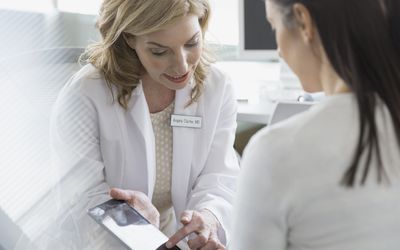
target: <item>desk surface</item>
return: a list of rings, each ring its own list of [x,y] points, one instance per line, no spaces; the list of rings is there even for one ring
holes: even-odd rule
[[[284,101],[284,102],[288,101],[290,102],[297,101],[298,97],[304,93],[302,89],[298,88],[292,89],[284,89],[271,90],[267,88],[267,90],[262,90],[255,94],[253,98],[249,100],[238,99],[238,111],[237,120],[240,121],[255,123],[267,124],[275,108],[277,102]],[[276,84],[274,83],[265,82],[265,85],[272,84]]]
[[[245,122],[267,124],[274,109],[276,101],[295,101],[302,93],[301,85],[298,80],[292,73],[287,71],[287,68],[283,67],[283,72],[280,63],[272,62],[237,61],[222,61],[216,63],[216,66],[230,76],[233,82],[238,102],[238,111],[237,120]]]
[[[274,109],[275,105],[275,103],[271,102],[266,102],[254,104],[245,103],[240,101],[238,101],[238,107],[237,120],[242,122],[246,122],[263,124],[267,124]]]

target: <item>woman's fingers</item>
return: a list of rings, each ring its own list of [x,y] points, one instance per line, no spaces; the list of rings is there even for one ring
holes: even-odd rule
[[[203,250],[224,250],[226,249],[224,245],[220,242],[216,233],[211,233],[211,234],[208,241],[207,242],[202,248],[199,249]]]
[[[196,232],[198,229],[198,225],[197,225],[192,221],[194,220],[190,220],[186,225],[178,230],[174,235],[170,237],[166,244],[166,245],[168,248],[172,248],[174,246],[180,241],[193,232]]]
[[[221,249],[225,249],[223,245],[220,242],[217,236],[217,228],[219,223],[217,222],[215,217],[209,211],[199,212],[188,210],[182,213],[181,217],[181,221],[184,226],[175,233],[168,241],[166,245],[169,249],[175,245],[180,241],[192,233],[196,233],[196,236],[188,241],[188,244],[191,249],[214,249],[212,250]]]
[[[127,195],[124,191],[124,190],[116,188],[112,188],[110,191],[110,196],[115,199],[120,200],[125,200],[127,199]]]
[[[180,220],[183,225],[187,225],[192,219],[193,215],[193,210],[186,210],[181,214],[181,218]]]
[[[118,188],[112,188],[110,191],[110,196],[115,199],[127,201],[130,205],[139,208],[145,208],[152,204],[151,203],[147,196],[141,192],[137,191],[120,189]]]
[[[191,250],[192,249],[196,249],[200,248],[204,246],[208,243],[210,234],[210,232],[209,230],[205,230],[200,233],[194,238],[189,240],[187,243]]]

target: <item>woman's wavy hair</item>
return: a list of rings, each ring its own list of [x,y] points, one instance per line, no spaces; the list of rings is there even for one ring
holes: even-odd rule
[[[391,117],[398,143],[400,144],[400,0],[269,0],[280,6],[284,17],[284,22],[289,28],[296,24],[292,6],[296,3],[303,4],[309,11],[316,26],[328,58],[335,71],[348,85],[356,97],[359,111],[360,127],[359,137],[353,160],[344,174],[341,184],[348,187],[354,186],[359,172],[361,172],[360,184],[364,184],[371,167],[372,156],[376,155],[377,163],[378,182],[388,178],[387,174],[383,165],[379,143],[378,129],[376,125],[376,109],[382,101],[387,107]],[[365,166],[360,166],[361,158],[366,156]]]
[[[124,109],[128,109],[128,103],[132,92],[139,83],[141,77],[145,70],[138,57],[135,51],[129,46],[124,38],[124,34],[128,34],[131,36],[139,36],[158,31],[168,25],[175,21],[179,18],[189,14],[193,14],[199,17],[199,22],[204,36],[207,29],[210,15],[210,5],[208,0],[104,0],[100,9],[100,15],[96,25],[100,32],[102,37],[101,41],[89,45],[84,53],[80,56],[80,61],[86,63],[90,63],[96,67],[103,74],[105,79],[114,99],[114,87],[117,93],[116,97],[119,103]],[[203,52],[201,56],[200,61],[194,72],[195,86],[192,90],[191,96],[191,100],[188,105],[196,101],[201,94],[203,85],[210,64],[213,60],[211,54],[203,43]]]

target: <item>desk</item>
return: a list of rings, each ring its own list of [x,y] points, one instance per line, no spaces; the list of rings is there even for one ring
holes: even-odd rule
[[[273,102],[254,103],[254,104],[238,101],[238,106],[237,121],[262,124],[267,124],[271,116],[275,106],[275,103]]]
[[[277,101],[294,101],[303,92],[300,84],[297,78],[285,67],[281,67],[280,63],[274,62],[235,61],[223,61],[215,63],[217,67],[230,76],[233,82],[238,102],[238,109],[237,120],[240,122],[245,122],[263,124],[267,124],[274,109]]]

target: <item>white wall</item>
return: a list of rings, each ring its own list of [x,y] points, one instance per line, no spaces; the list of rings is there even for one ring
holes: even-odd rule
[[[0,58],[16,55],[28,51],[56,47],[84,47],[92,40],[97,40],[99,35],[95,28],[95,23],[96,17],[93,15],[87,15],[59,12],[39,13],[0,9],[0,32],[1,36],[0,47]]]

